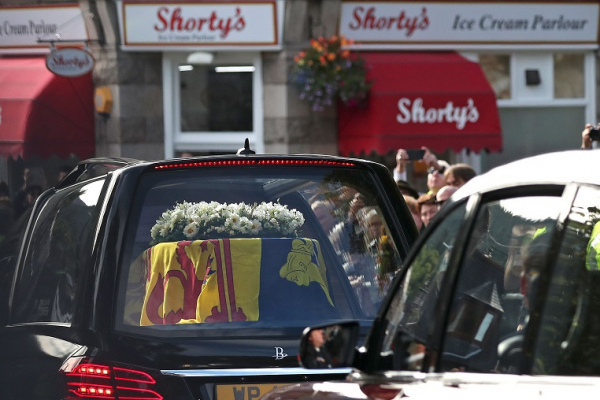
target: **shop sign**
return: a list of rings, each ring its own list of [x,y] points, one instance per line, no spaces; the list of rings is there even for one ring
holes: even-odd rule
[[[82,11],[78,4],[59,4],[55,5],[41,5],[33,7],[19,7],[15,6],[5,7],[0,7],[0,53],[47,53],[49,49],[48,41],[53,40],[58,41],[79,41],[84,42],[88,40],[88,35],[86,30]]]
[[[88,73],[93,69],[95,62],[93,56],[88,52],[82,49],[76,48],[60,48],[52,51],[46,58],[46,65],[48,69],[55,74],[65,77],[76,77],[84,75]]]
[[[357,46],[373,48],[386,48],[420,46],[457,48],[464,46],[482,48],[503,45],[566,45],[593,48],[598,48],[598,26],[600,5],[596,2],[549,3],[519,2],[504,3],[494,2],[463,3],[455,2],[436,2],[374,1],[354,1],[342,0],[339,32],[349,38],[354,40]]]
[[[250,48],[281,48],[280,38],[283,2],[279,0],[226,2],[214,2],[142,3],[124,0],[118,6],[123,48],[132,50],[153,48],[170,50],[206,47],[215,50],[222,48],[242,47],[246,50]]]

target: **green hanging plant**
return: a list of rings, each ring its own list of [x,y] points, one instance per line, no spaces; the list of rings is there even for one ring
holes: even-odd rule
[[[345,48],[354,42],[341,36],[334,36],[328,39],[322,37],[310,40],[310,47],[301,52],[294,57],[294,63],[291,74],[291,80],[298,89],[300,99],[311,102],[312,111],[322,111],[327,106],[338,100],[347,106],[357,106],[365,101],[372,83],[367,81],[365,64],[363,59]]]

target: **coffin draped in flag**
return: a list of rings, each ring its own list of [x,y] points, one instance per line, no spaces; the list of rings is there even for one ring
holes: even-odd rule
[[[136,312],[131,310],[141,306],[141,315],[137,322],[141,325],[155,325],[185,323],[211,323],[218,322],[296,319],[302,314],[307,319],[334,318],[339,317],[330,295],[325,265],[318,241],[311,239],[257,238],[253,239],[217,239],[160,243],[144,251],[136,261],[137,266],[130,275],[130,310],[125,319],[134,319]],[[140,282],[140,277],[144,282],[138,296],[143,295],[143,306],[141,298],[135,301],[134,282]]]

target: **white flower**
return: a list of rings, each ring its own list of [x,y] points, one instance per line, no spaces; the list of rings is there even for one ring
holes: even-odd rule
[[[249,229],[251,234],[257,234],[262,230],[262,226],[260,222],[257,220],[255,219],[250,221],[251,223]]]
[[[241,219],[239,215],[230,213],[228,219],[227,217],[226,223],[230,224],[233,227],[237,229],[239,229],[241,226]]]
[[[184,229],[184,232],[185,236],[189,239],[194,239],[198,232],[198,227],[196,223],[191,223],[187,225],[186,225]]]
[[[151,228],[151,235],[152,239],[156,239],[156,238],[160,233],[160,231],[161,225],[157,224]]]
[[[163,237],[168,235],[171,229],[170,230],[170,225],[164,224],[166,225],[163,225],[159,226],[159,232],[162,237],[163,235]]]

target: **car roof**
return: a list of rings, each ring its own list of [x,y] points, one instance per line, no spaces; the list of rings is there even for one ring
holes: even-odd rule
[[[600,185],[600,149],[594,150],[574,150],[555,152],[524,158],[492,169],[484,174],[475,177],[453,194],[452,201],[467,197],[475,193],[486,192],[507,187],[535,184],[566,184],[571,182]]]
[[[58,189],[98,176],[106,174],[108,171],[141,169],[152,167],[163,169],[190,166],[199,166],[203,164],[207,165],[211,163],[224,166],[231,165],[241,165],[247,162],[256,165],[262,164],[257,160],[299,160],[309,160],[312,165],[320,165],[354,166],[359,165],[381,170],[386,168],[383,164],[365,159],[318,154],[269,154],[239,153],[237,154],[228,154],[164,159],[151,161],[119,157],[99,157],[83,160],[60,182],[54,187]]]

